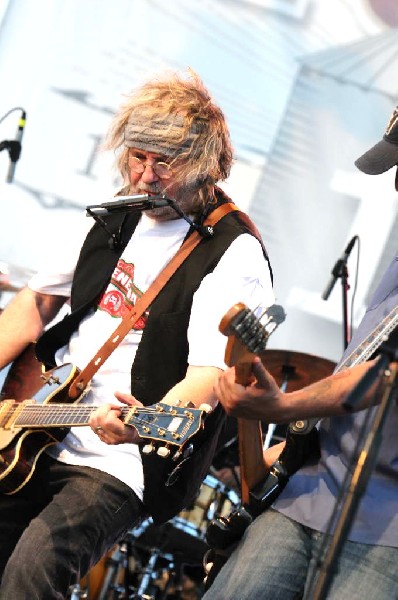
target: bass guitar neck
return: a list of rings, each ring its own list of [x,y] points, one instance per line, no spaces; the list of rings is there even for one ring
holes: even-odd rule
[[[242,303],[238,303],[229,310],[220,322],[219,329],[223,334],[228,336],[225,354],[225,361],[228,366],[235,366],[235,380],[246,387],[252,381],[252,364],[256,355],[261,357],[266,348],[269,337],[272,333],[285,318],[285,313],[280,305],[273,305],[266,310],[262,316],[260,321],[251,310]],[[242,419],[238,418],[238,427],[239,458],[241,473],[241,497],[243,503],[247,503],[252,489],[265,478],[267,472],[263,457],[263,442],[261,421]]]

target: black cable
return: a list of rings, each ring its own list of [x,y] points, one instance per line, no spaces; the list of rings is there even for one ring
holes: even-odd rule
[[[13,112],[18,110],[21,111],[22,114],[26,112],[25,111],[22,107],[15,107],[11,109],[8,112],[0,118],[0,124]]]

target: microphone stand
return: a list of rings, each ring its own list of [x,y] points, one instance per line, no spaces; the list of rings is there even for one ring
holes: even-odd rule
[[[342,301],[343,323],[343,349],[346,349],[350,340],[348,310],[348,291],[350,288],[348,281],[348,274],[347,261],[355,243],[359,239],[358,236],[354,236],[350,241],[341,257],[337,261],[332,269],[330,281],[327,285],[325,290],[322,295],[322,300],[327,300],[331,293],[338,278],[341,278],[342,286]]]
[[[381,350],[382,354],[377,362],[365,375],[347,399],[344,405],[347,410],[351,411],[375,381],[379,378],[379,387],[376,393],[382,397],[375,413],[373,421],[359,453],[356,465],[350,479],[338,521],[323,560],[321,555],[318,559],[318,577],[314,576],[312,584],[305,595],[305,600],[325,600],[334,575],[336,562],[346,539],[357,510],[361,497],[366,489],[368,481],[373,470],[382,438],[383,427],[390,409],[397,397],[397,390],[396,386],[398,369],[395,363],[398,357],[398,348],[391,349],[386,345],[382,345]],[[321,549],[319,555],[323,554]]]
[[[346,262],[344,262],[341,267],[341,273],[339,276],[341,277],[342,293],[342,304],[343,326],[343,350],[346,349],[350,340],[349,326],[348,307],[348,292],[350,288],[348,281],[348,270]]]
[[[10,160],[14,167],[16,163],[20,157],[22,148],[21,141],[23,129],[25,125],[26,117],[26,113],[24,109],[20,107],[15,107],[10,109],[7,113],[0,118],[0,123],[9,116],[12,112],[17,111],[21,111],[21,117],[19,122],[17,136],[20,139],[10,140],[4,140],[0,142],[0,152],[4,150],[8,151]],[[10,170],[7,175],[6,181],[10,184],[12,180],[12,176],[10,176]]]

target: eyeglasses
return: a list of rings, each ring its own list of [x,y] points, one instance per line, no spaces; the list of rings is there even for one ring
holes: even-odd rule
[[[172,175],[172,170],[169,164],[161,161],[155,161],[152,163],[143,162],[141,159],[135,156],[129,156],[128,160],[129,166],[134,173],[144,173],[146,166],[150,166],[158,177],[162,179],[169,179]]]

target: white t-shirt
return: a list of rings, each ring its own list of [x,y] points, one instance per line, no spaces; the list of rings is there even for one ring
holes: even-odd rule
[[[60,349],[56,355],[57,364],[72,363],[81,369],[85,367],[117,327],[125,311],[147,288],[180,247],[188,229],[188,224],[182,219],[160,222],[155,221],[143,213],[135,232],[115,267],[111,280],[96,309],[84,318],[66,346]],[[242,302],[259,313],[274,302],[269,270],[258,241],[250,234],[241,234],[229,247],[212,273],[204,278],[194,296],[188,332],[189,353],[188,364],[195,366],[213,366],[225,369],[224,355],[227,338],[217,330],[221,319],[236,302]],[[68,464],[83,465],[99,469],[118,478],[131,487],[139,497],[143,497],[143,476],[141,460],[138,448],[135,444],[106,445],[87,427],[72,427],[63,442],[49,448],[48,452],[54,457]],[[145,318],[141,318],[93,377],[90,390],[83,403],[97,405],[110,402],[118,404],[114,396],[115,391],[130,393],[131,365],[145,325]],[[29,287],[35,291],[69,297],[75,264],[62,273],[40,272],[29,281]]]

